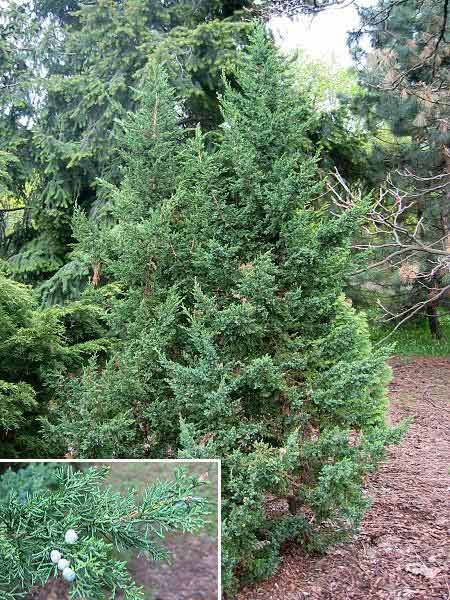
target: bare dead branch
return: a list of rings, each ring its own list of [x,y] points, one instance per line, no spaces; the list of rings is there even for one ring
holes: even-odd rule
[[[434,239],[429,239],[431,229],[425,222],[424,215],[420,215],[415,222],[409,222],[405,218],[416,205],[416,192],[398,189],[394,184],[391,176],[386,179],[385,187],[380,189],[373,201],[365,217],[364,232],[365,239],[356,242],[351,246],[354,250],[378,254],[378,258],[367,265],[354,271],[351,275],[356,276],[371,270],[398,270],[402,276],[418,285],[418,289],[426,290],[426,298],[401,311],[393,312],[379,301],[379,305],[385,314],[385,322],[398,321],[390,335],[406,321],[422,310],[435,305],[441,298],[449,293],[450,285],[437,285],[437,281],[442,281],[442,274],[450,272],[450,249],[447,245],[447,233]],[[327,184],[327,188],[335,206],[342,212],[355,208],[362,200],[360,191],[351,190],[336,168]],[[401,174],[407,176],[411,185],[415,185],[417,181],[441,181],[449,177],[447,173],[433,177],[421,178],[410,172],[406,172]],[[421,266],[413,261],[414,257],[421,258]],[[428,240],[423,234],[428,232]],[[441,190],[444,186],[436,186]]]

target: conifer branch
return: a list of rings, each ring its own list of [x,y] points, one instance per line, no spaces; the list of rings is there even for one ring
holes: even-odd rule
[[[125,550],[143,554],[154,560],[163,560],[169,555],[157,539],[162,540],[167,532],[179,530],[194,532],[202,527],[209,512],[207,499],[193,495],[202,483],[181,468],[176,472],[174,480],[156,482],[145,488],[141,500],[132,489],[124,496],[103,485],[110,467],[92,467],[84,471],[74,471],[71,466],[58,467],[52,482],[52,487],[24,496],[12,486],[0,496],[0,597],[19,598],[36,584],[43,586],[53,577],[62,577],[70,583],[70,598],[104,599],[105,589],[115,597],[116,590],[122,590],[125,599],[136,600],[142,597],[142,592],[128,573],[125,563],[117,558],[117,552]]]

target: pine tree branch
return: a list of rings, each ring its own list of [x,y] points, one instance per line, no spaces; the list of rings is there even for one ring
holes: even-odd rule
[[[445,40],[445,36],[447,29],[447,22],[449,7],[450,0],[444,0],[443,14],[442,19],[442,25],[435,45],[434,52],[434,58],[433,63],[432,74],[433,80],[436,72],[436,60],[438,52],[439,46]]]

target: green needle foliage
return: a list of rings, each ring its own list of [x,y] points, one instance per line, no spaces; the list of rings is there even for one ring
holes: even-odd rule
[[[116,129],[116,120],[127,110],[133,110],[137,105],[136,89],[141,87],[151,56],[166,64],[172,83],[183,97],[182,119],[187,124],[200,121],[210,128],[215,127],[219,116],[216,93],[221,84],[220,72],[233,66],[237,47],[245,42],[248,25],[243,9],[251,4],[250,0],[167,1],[143,0],[99,0],[94,2],[41,0],[12,0],[2,7],[0,26],[0,152],[5,149],[18,158],[13,170],[13,191],[27,208],[22,218],[8,231],[6,252],[17,279],[30,284],[43,284],[42,300],[47,306],[78,298],[88,280],[76,258],[70,255],[71,234],[70,222],[75,205],[80,205],[94,220],[102,217],[103,198],[96,190],[96,179],[100,176],[118,180],[117,163],[112,142]],[[24,198],[27,186],[30,193]]]
[[[350,266],[350,241],[364,210],[364,205],[337,219],[322,209],[324,188],[318,167],[319,155],[309,135],[315,121],[309,98],[296,95],[286,66],[269,41],[263,28],[257,27],[240,61],[233,86],[226,82],[221,104],[223,119],[221,142],[212,149],[200,128],[187,140],[176,126],[176,102],[162,70],[158,68],[145,90],[142,109],[123,122],[124,133],[119,143],[124,165],[122,186],[110,189],[116,225],[101,231],[80,213],[75,220],[75,233],[94,270],[118,282],[126,292],[111,308],[111,326],[117,337],[117,352],[100,373],[93,362],[79,379],[61,385],[54,412],[44,423],[44,434],[50,451],[62,453],[70,447],[80,456],[220,457],[223,465],[223,529],[224,587],[228,592],[235,587],[237,573],[243,581],[264,578],[278,566],[280,545],[287,538],[299,539],[308,548],[321,548],[356,528],[368,503],[362,492],[364,477],[383,455],[385,445],[399,436],[385,426],[386,386],[390,376],[385,353],[372,348],[365,319],[344,300],[343,285]],[[266,498],[275,497],[291,509],[274,521],[266,515]]]
[[[103,485],[110,467],[92,467],[84,471],[74,471],[69,465],[59,468],[54,478],[56,482],[52,489],[32,493],[24,500],[15,489],[0,499],[0,599],[22,598],[34,585],[44,585],[52,577],[61,576],[57,566],[51,561],[50,554],[55,549],[68,561],[77,578],[70,585],[70,598],[98,599],[122,597],[128,600],[136,600],[143,597],[142,591],[136,584],[128,572],[126,562],[118,558],[118,551],[128,551],[145,555],[154,560],[165,560],[169,555],[160,543],[167,533],[176,531],[195,532],[203,526],[208,512],[207,500],[194,494],[203,483],[180,468],[172,481],[158,481],[146,488],[141,500],[133,489],[122,495]],[[76,543],[67,543],[64,536],[69,529],[74,529],[78,536]]]
[[[32,289],[13,280],[3,273],[0,263],[0,457],[7,458],[18,456],[42,456],[43,449],[39,446],[35,433],[37,426],[36,417],[46,414],[48,406],[52,399],[51,381],[61,373],[76,372],[88,356],[104,354],[108,347],[105,324],[105,313],[99,305],[85,301],[75,302],[65,308],[56,307],[39,311]]]
[[[447,252],[450,247],[450,230],[449,226],[450,194],[448,182],[450,177],[450,138],[449,117],[450,95],[449,77],[450,59],[448,36],[450,29],[450,9],[446,0],[433,0],[398,2],[379,0],[372,5],[359,8],[361,26],[348,37],[355,57],[363,67],[359,73],[359,80],[368,92],[358,100],[358,111],[364,116],[368,128],[374,132],[373,172],[377,173],[378,184],[385,185],[384,178],[388,169],[390,182],[387,187],[397,189],[405,207],[400,218],[406,241],[401,253],[378,269],[370,270],[371,279],[381,283],[389,293],[380,299],[392,314],[402,315],[390,324],[398,323],[418,303],[426,303],[416,316],[427,315],[431,335],[436,339],[445,338],[445,331],[441,331],[439,306],[447,307],[449,298],[448,293],[437,294],[450,284]],[[381,248],[371,251],[371,262],[376,263],[388,257],[398,241],[390,230],[371,239],[372,244]],[[412,251],[407,248],[409,242],[418,238],[424,249],[421,253],[413,251],[416,244],[411,243]],[[394,197],[386,206],[389,211],[399,201]],[[441,255],[430,252],[431,247]],[[428,303],[435,295],[437,300]],[[371,48],[367,53],[368,40]]]
[[[50,488],[54,488],[57,484],[58,480],[57,475],[59,467],[57,462],[48,463],[34,462],[29,464],[24,468],[20,468],[16,471],[12,470],[7,463],[2,463],[1,467],[8,467],[4,473],[0,476],[0,502],[4,501],[13,490],[16,494],[18,500],[25,503],[28,499],[30,495],[47,491]],[[22,466],[19,462],[15,464]]]

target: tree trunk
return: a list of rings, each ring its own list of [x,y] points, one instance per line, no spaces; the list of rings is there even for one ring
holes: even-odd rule
[[[440,213],[440,220],[442,244],[444,250],[450,250],[449,222],[450,200],[450,186],[446,187],[441,200]],[[431,336],[436,339],[441,339],[442,335],[439,320],[438,311],[439,301],[435,301],[427,306],[427,314]],[[450,177],[450,147],[443,145],[443,159],[445,171]],[[438,291],[441,283],[442,277],[445,273],[441,273],[437,277],[434,294]]]
[[[446,250],[450,250],[450,240],[449,223],[450,201],[450,185],[447,185],[443,197],[441,207],[441,224],[443,243],[443,248]],[[444,146],[444,154],[445,170],[450,179],[450,146]]]
[[[289,511],[292,515],[296,515],[298,507],[298,500],[296,496],[292,495],[291,495],[287,497],[287,499]]]
[[[441,335],[441,331],[440,326],[437,305],[438,304],[434,302],[426,305],[425,307],[425,311],[427,318],[430,333],[432,338],[436,339],[440,339]],[[424,201],[421,197],[417,203],[417,216],[418,222],[423,217],[424,209]],[[429,293],[429,297],[433,297],[436,292],[437,286],[436,289]],[[423,238],[423,229],[422,231],[421,238]],[[442,217],[442,211],[441,213],[441,219]]]
[[[435,339],[441,339],[442,335],[438,316],[437,303],[434,302],[427,305],[427,314],[430,332],[432,337]]]

